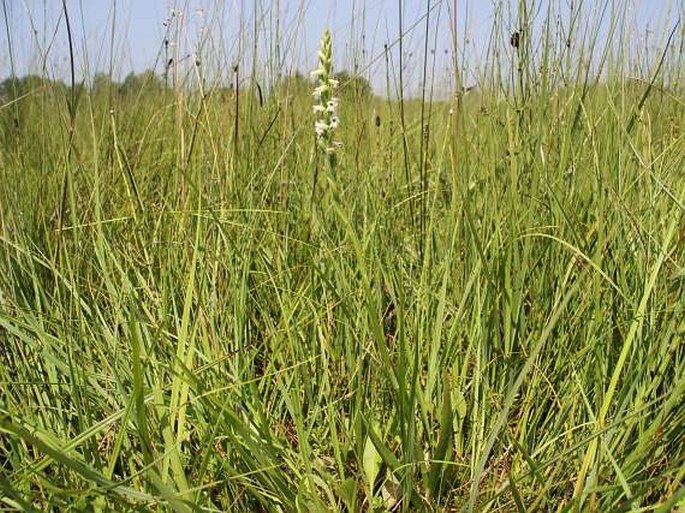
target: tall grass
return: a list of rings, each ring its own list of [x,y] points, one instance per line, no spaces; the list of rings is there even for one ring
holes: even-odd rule
[[[685,344],[685,162],[682,23],[664,41],[663,56],[631,53],[620,5],[608,4],[593,12],[550,2],[547,13],[536,3],[520,2],[513,13],[498,5],[486,58],[474,69],[455,54],[455,93],[446,101],[432,98],[429,68],[423,68],[421,98],[409,98],[391,60],[402,35],[386,48],[387,98],[365,96],[341,83],[339,136],[345,148],[338,157],[332,195],[311,186],[322,162],[315,150],[311,91],[298,80],[262,81],[267,71],[226,64],[237,87],[231,93],[211,87],[129,91],[65,88],[41,80],[0,106],[0,384],[0,501],[7,510],[344,511],[669,511],[685,506]],[[285,47],[276,28],[268,74],[276,77]],[[256,20],[239,46],[262,48]],[[463,43],[459,19],[452,20],[455,49]],[[478,87],[467,93],[468,76],[478,78]],[[428,6],[423,23],[438,15]],[[440,12],[455,17],[454,3]]]

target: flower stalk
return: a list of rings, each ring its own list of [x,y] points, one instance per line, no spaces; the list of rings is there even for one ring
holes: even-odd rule
[[[323,32],[319,54],[319,67],[311,73],[317,80],[317,85],[312,94],[315,102],[313,108],[316,118],[314,125],[317,147],[326,155],[331,171],[334,175],[337,167],[337,151],[342,147],[342,143],[334,139],[335,132],[340,123],[337,111],[340,99],[334,95],[339,84],[333,75],[332,52],[332,43],[330,31],[327,29]]]

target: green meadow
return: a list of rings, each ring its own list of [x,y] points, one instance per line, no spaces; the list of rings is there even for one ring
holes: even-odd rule
[[[117,80],[106,73],[89,82],[36,75],[3,81],[0,132],[0,506],[3,511],[272,511],[276,512],[495,511],[685,512],[685,63],[683,22],[668,25],[660,50],[631,49],[621,5],[606,4],[602,16],[583,3],[561,32],[556,15],[523,1],[514,8],[515,31],[499,15],[494,18],[487,57],[478,64],[477,81],[466,79],[465,64],[457,60],[449,94],[431,94],[429,47],[421,58],[429,67],[418,94],[405,94],[401,62],[392,63],[405,41],[398,35],[378,58],[387,90],[372,89],[363,70],[330,76],[337,120],[324,144],[315,132],[317,98],[312,95],[322,78],[305,69],[268,84],[257,79],[261,70],[228,66],[225,83],[184,86],[159,70]]]

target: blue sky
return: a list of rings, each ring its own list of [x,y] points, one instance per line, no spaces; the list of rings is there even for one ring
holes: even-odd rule
[[[235,64],[248,69],[252,64],[254,33],[258,42],[256,53],[260,71],[266,78],[279,72],[306,72],[315,67],[318,41],[323,28],[328,26],[333,32],[336,69],[360,69],[378,89],[383,87],[387,69],[383,53],[384,44],[395,44],[399,30],[398,2],[404,5],[404,29],[410,29],[405,38],[405,72],[409,83],[418,83],[422,68],[423,44],[426,27],[425,14],[430,0],[175,0],[67,0],[75,44],[77,74],[81,77],[91,76],[96,71],[109,71],[110,63],[115,78],[120,79],[132,70],[137,72],[150,68],[160,71],[169,58],[175,57],[180,66],[196,61],[201,62],[203,74],[208,77],[227,77]],[[16,74],[43,73],[65,79],[68,74],[68,47],[60,0],[4,0],[10,45],[6,29],[0,32],[0,77],[7,77],[12,69],[10,49]],[[435,53],[435,65],[430,64],[437,81],[448,80],[452,46],[450,24],[451,9],[456,5],[460,54],[470,71],[467,82],[477,80],[478,68],[482,64],[498,2],[490,0],[431,0],[432,9],[429,21],[429,50]],[[642,51],[656,53],[668,29],[683,11],[682,0],[625,0],[628,22]],[[506,31],[515,28],[516,2],[503,2],[502,18]],[[590,18],[602,3],[598,0],[584,0],[584,8]],[[550,0],[535,1],[541,19],[550,4]],[[391,66],[397,66],[397,45],[391,47]],[[552,6],[568,6],[570,0],[554,0]]]

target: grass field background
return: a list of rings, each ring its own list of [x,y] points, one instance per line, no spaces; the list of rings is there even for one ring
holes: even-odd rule
[[[343,75],[338,92],[340,121],[335,167],[315,143],[311,71],[270,83],[240,79],[258,70],[229,69],[239,88],[166,81],[161,70],[120,83],[103,75],[93,84],[37,77],[5,81],[0,116],[0,497],[3,510],[53,511],[677,511],[685,499],[685,133],[683,23],[671,24],[660,53],[629,52],[630,35],[622,30],[622,3],[605,4],[614,37],[602,38],[594,9],[584,10],[560,32],[557,19],[523,2],[513,5],[517,38],[500,18],[493,20],[491,47],[472,84],[464,80],[467,63],[456,62],[450,94],[403,97],[401,65],[386,64],[387,90],[368,89],[368,76]]]

